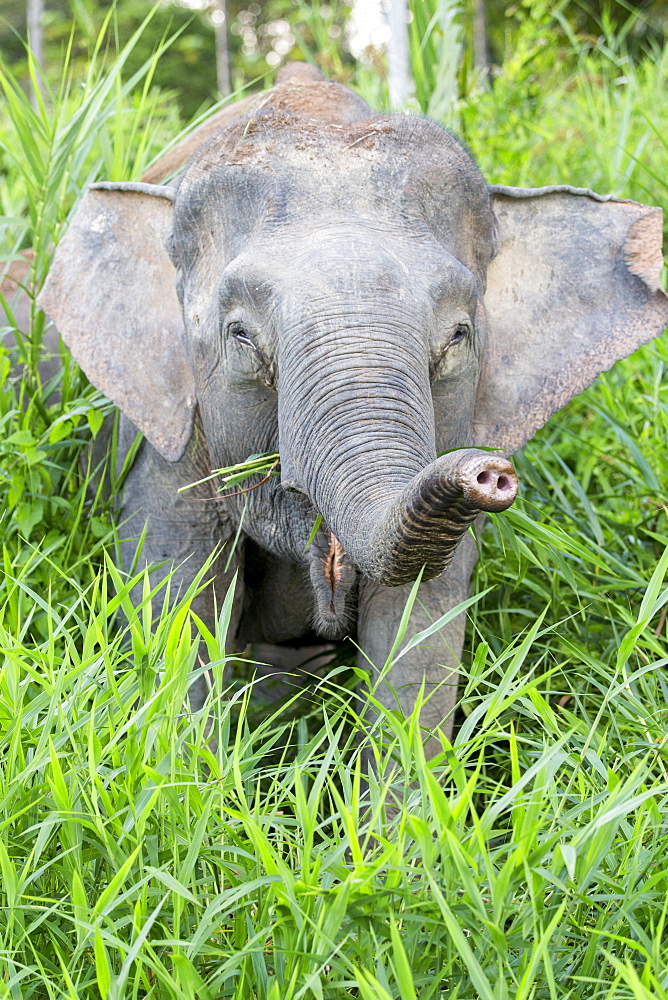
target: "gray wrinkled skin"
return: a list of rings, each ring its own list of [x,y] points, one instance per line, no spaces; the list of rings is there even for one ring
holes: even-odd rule
[[[309,76],[282,83],[208,139],[173,186],[111,185],[87,194],[58,252],[42,302],[91,380],[122,407],[128,446],[137,425],[146,436],[125,488],[123,512],[137,532],[148,523],[143,558],[178,565],[177,581],[186,586],[214,546],[241,539],[230,561],[224,549],[213,566],[214,584],[198,598],[195,610],[210,622],[235,571],[240,574],[230,644],[298,642],[315,632],[326,640],[350,634],[379,669],[392,645],[411,582],[425,569],[409,628],[415,633],[465,599],[477,549],[467,530],[481,511],[503,511],[516,497],[517,477],[506,458],[475,446],[518,448],[550,415],[605,368],[661,330],[668,319],[665,295],[656,289],[657,211],[560,187],[533,192],[499,189],[494,199],[469,155],[449,134],[431,122],[408,117],[374,117],[357,96]],[[398,662],[379,698],[410,712],[423,681],[428,698],[421,721],[432,732],[453,711],[465,622],[460,616]],[[241,495],[218,499],[211,484],[177,496],[178,487],[265,450],[280,452],[281,477]],[[130,537],[122,549],[125,566],[132,562],[136,544]],[[306,545],[318,514],[324,520],[311,546]]]
[[[245,509],[243,529],[255,545],[246,578],[250,593],[239,627],[241,641],[294,640],[313,627],[324,638],[356,633],[358,595],[362,612],[359,635],[375,663],[383,663],[408,591],[357,585],[375,573],[368,545],[390,520],[389,512],[405,489],[443,450],[472,444],[471,431],[483,330],[476,313],[493,244],[493,218],[485,185],[465,153],[447,134],[425,122],[403,119],[371,121],[382,130],[379,138],[349,146],[370,127],[323,136],[323,128],[283,119],[276,150],[267,150],[267,133],[275,137],[275,122],[239,140],[224,133],[193,163],[178,188],[169,253],[174,263],[212,467],[227,466],[254,452],[280,450],[282,477],[224,504],[236,523]],[[396,158],[396,143],[465,176],[468,198],[446,201],[435,234],[426,227],[424,184]],[[465,598],[474,545],[469,544],[448,582],[424,590],[432,615],[441,615],[451,601]],[[428,682],[437,686],[451,673],[461,645],[461,623],[438,639],[438,656],[450,669],[435,665]],[[343,543],[337,587],[329,587],[323,567],[330,549],[330,531]],[[430,722],[439,723],[455,702],[453,681],[430,704]],[[424,666],[418,654],[392,677],[402,690]],[[449,413],[436,434],[432,384]],[[406,580],[414,579],[428,555],[423,540]],[[307,555],[304,550],[318,512],[326,519]],[[318,155],[317,165],[303,172],[304,146]],[[409,685],[400,699],[408,709],[416,690]],[[457,541],[479,509],[469,505],[470,516],[456,536]],[[237,165],[240,145],[249,163],[242,172]],[[412,627],[422,625],[425,612],[417,607]],[[456,255],[445,243],[454,234]]]

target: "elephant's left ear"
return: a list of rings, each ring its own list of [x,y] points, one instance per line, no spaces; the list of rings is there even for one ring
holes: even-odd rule
[[[166,459],[176,462],[182,455],[191,436],[195,406],[195,383],[186,347],[180,303],[175,290],[176,273],[164,246],[171,231],[174,193],[171,188],[139,183],[103,183],[93,186],[83,198],[55,254],[51,270],[37,302],[54,321],[62,337],[92,383],[113,400]]]
[[[475,410],[475,444],[497,448],[508,454],[520,448],[560,408],[616,362],[662,332],[668,323],[668,298],[660,287],[662,210],[598,195],[589,190],[563,187],[535,189],[490,187],[499,228],[499,250],[489,267],[484,305],[487,329],[487,339]]]

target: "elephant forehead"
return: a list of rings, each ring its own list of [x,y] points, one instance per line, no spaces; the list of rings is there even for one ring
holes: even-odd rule
[[[217,232],[224,243],[224,254],[229,260],[240,251],[250,234],[267,225],[292,225],[297,220],[324,217],[332,211],[383,226],[400,220],[403,229],[427,228],[468,266],[485,268],[491,254],[493,219],[485,181],[466,152],[453,137],[432,122],[405,116],[371,118],[347,124],[333,124],[275,111],[235,122],[219,133],[199,154],[182,180],[176,205],[175,230],[186,238],[197,227]]]
[[[474,302],[477,289],[475,277],[461,262],[441,247],[427,231],[409,239],[396,225],[387,229],[378,225],[351,224],[345,219],[334,215],[316,226],[304,224],[282,227],[280,232],[264,234],[239,255],[225,268],[220,287],[221,299],[255,298],[260,289],[276,292],[285,309],[294,317],[304,308],[311,309],[317,300],[325,312],[334,303],[349,310],[352,300],[377,307],[379,301],[391,301],[430,308],[430,304],[446,299],[467,306]]]

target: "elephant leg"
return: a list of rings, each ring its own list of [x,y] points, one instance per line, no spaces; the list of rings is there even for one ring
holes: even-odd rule
[[[136,559],[138,541],[145,527],[146,532],[137,567],[163,563],[151,576],[153,586],[171,573],[171,602],[185,592],[206,560],[218,545],[220,550],[211,567],[209,578],[214,580],[192,602],[192,609],[213,632],[216,608],[220,609],[235,572],[241,570],[242,550],[230,551],[235,535],[235,527],[221,512],[218,504],[203,502],[199,499],[210,494],[201,489],[179,494],[178,489],[210,474],[208,457],[196,430],[182,459],[173,463],[166,460],[144,439],[124,484],[119,519],[121,562],[123,570],[129,573]],[[232,653],[243,601],[242,571],[239,575],[227,640],[228,650]],[[119,455],[126,454],[136,433],[134,425],[122,415],[119,439]],[[193,710],[200,709],[206,698],[208,687],[206,677],[202,676],[190,689],[189,698]],[[132,595],[135,602],[141,601],[141,584]]]
[[[458,675],[467,617],[461,614],[404,656],[391,669],[376,693],[379,701],[388,709],[400,707],[404,714],[411,714],[423,682],[425,702],[421,710],[420,723],[426,730],[433,731],[439,726],[450,738],[457,699]],[[381,670],[393,644],[410,591],[408,585],[389,589],[364,579],[360,592],[358,633],[360,647],[373,664],[376,672]],[[449,568],[442,576],[421,585],[410,618],[405,642],[468,597],[470,577],[477,558],[477,549],[474,539],[467,533],[458,546]],[[434,737],[425,746],[429,757],[440,751],[440,742]],[[359,666],[368,669],[368,663],[360,653]]]

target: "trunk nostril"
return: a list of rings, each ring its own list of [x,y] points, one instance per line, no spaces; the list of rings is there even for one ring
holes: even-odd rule
[[[517,493],[518,484],[515,472],[510,462],[499,456],[483,456],[470,449],[467,454],[463,451],[458,479],[467,500],[479,510],[490,512],[499,512],[506,509],[512,504]]]
[[[516,491],[516,483],[512,477],[506,473],[491,469],[485,469],[476,475],[475,481],[482,489],[479,495],[479,499],[482,504],[484,498],[492,500],[496,497],[501,499],[502,495],[514,494]]]

